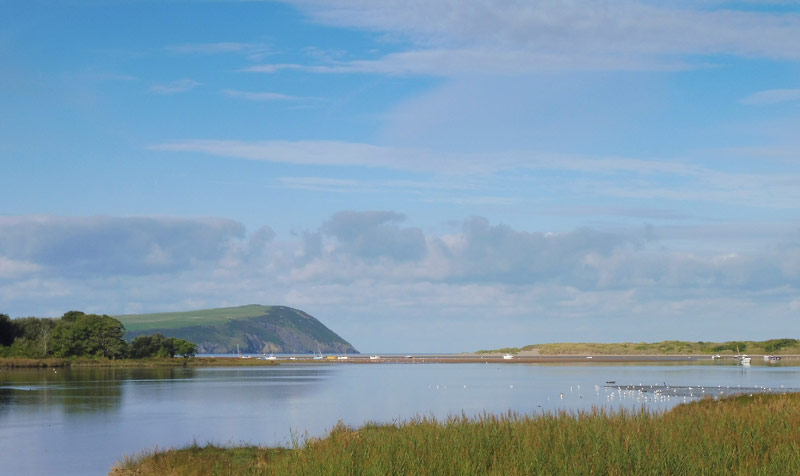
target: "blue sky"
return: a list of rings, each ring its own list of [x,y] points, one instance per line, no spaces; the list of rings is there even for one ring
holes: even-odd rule
[[[796,336],[800,299],[800,5],[796,1],[594,2],[315,1],[0,0],[0,311],[15,316],[57,316],[70,309],[115,314],[177,310],[257,303],[295,306],[313,314],[364,351],[452,351],[556,341],[718,340]]]

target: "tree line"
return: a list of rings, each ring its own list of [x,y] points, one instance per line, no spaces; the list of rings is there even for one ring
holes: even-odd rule
[[[51,357],[102,357],[110,359],[129,358],[192,356],[196,355],[196,345],[183,339],[168,337],[158,334],[137,336],[130,344],[123,337],[125,329],[120,321],[107,315],[88,314],[78,311],[69,311],[59,318],[42,318],[32,317],[12,319],[7,314],[0,314],[0,357],[46,358]]]

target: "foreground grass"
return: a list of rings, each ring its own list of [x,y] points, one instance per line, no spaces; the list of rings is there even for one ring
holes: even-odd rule
[[[598,411],[576,414],[549,414],[529,417],[513,414],[476,418],[452,418],[443,422],[422,418],[399,425],[367,425],[358,430],[339,425],[324,439],[313,439],[293,449],[248,447],[226,448],[194,445],[184,449],[148,452],[137,457],[127,458],[111,470],[111,476],[304,475],[592,475],[795,475],[800,474],[800,394],[789,394],[707,400],[680,406],[664,414],[654,414],[643,411],[612,413]]]
[[[50,358],[40,359],[18,358],[0,358],[0,369],[45,368],[62,368],[66,367],[79,368],[93,367],[126,368],[178,367],[182,366],[197,367],[244,366],[265,366],[278,365],[278,362],[255,359],[246,359],[219,357],[187,358],[170,358],[119,359],[114,360],[103,358]]]
[[[529,345],[524,347],[511,347],[499,349],[477,351],[476,354],[497,353],[518,353],[522,351],[536,351],[541,355],[711,355],[715,354],[730,355],[740,352],[758,355],[765,354],[800,354],[800,340],[792,339],[773,339],[764,341],[693,342],[675,340],[650,343],[641,342],[637,343],[554,343]]]

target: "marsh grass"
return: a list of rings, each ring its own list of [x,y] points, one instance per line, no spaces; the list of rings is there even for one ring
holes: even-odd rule
[[[323,439],[309,439],[292,449],[245,446],[228,448],[193,445],[184,449],[148,452],[122,461],[110,473],[115,476],[298,475],[344,475],[365,476],[404,475],[520,475],[796,475],[800,473],[800,394],[746,396],[717,400],[709,399],[680,406],[663,414],[639,411],[562,413],[527,416],[511,413],[499,416],[485,415],[477,418],[453,417],[443,421],[421,417],[398,425],[367,424],[358,430],[339,424]]]

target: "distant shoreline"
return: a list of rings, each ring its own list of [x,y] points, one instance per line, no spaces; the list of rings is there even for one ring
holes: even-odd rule
[[[278,365],[276,361],[256,359],[241,359],[233,357],[154,358],[140,359],[122,359],[82,358],[56,358],[36,359],[7,357],[0,359],[0,370],[21,369],[75,368],[154,368],[177,367],[215,367],[238,366],[267,366]]]
[[[582,364],[603,363],[679,363],[683,362],[704,363],[734,364],[738,361],[732,356],[723,356],[715,360],[707,355],[518,355],[506,358],[501,354],[432,354],[401,356],[391,355],[372,359],[367,354],[348,355],[346,359],[333,358],[320,360],[304,357],[280,357],[275,360],[267,360],[254,357],[250,358],[231,357],[206,357],[162,359],[121,359],[117,360],[103,359],[36,359],[0,358],[0,370],[64,368],[153,368],[176,367],[249,367],[306,364],[320,365],[373,364],[442,364],[496,363],[501,364],[547,364],[578,363]],[[767,364],[760,354],[751,354],[753,364],[760,365],[800,364],[800,354],[781,355],[781,361],[776,364]]]

